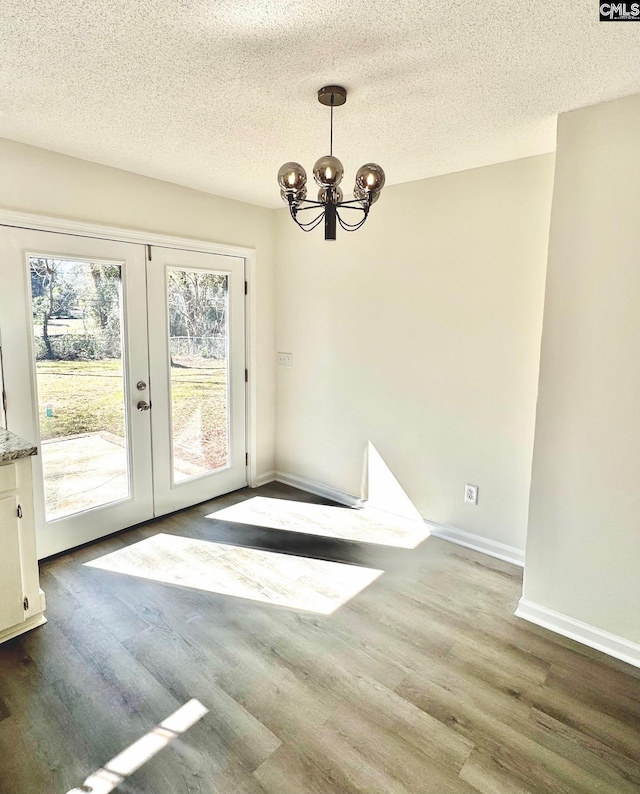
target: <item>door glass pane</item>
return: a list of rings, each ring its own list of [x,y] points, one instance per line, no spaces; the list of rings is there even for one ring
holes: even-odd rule
[[[121,265],[31,256],[30,272],[39,421],[42,444],[46,518],[52,520],[127,498],[130,492],[129,483],[122,347]]]
[[[168,269],[169,340],[171,368],[171,402],[173,458],[172,463],[173,481],[178,482],[226,467],[229,463],[228,361],[228,276],[224,274],[183,269]]]

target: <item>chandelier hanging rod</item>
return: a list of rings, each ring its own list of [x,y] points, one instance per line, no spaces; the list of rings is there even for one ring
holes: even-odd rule
[[[330,115],[330,156],[333,156],[333,130],[334,112],[334,108],[335,96],[332,92],[331,96]]]

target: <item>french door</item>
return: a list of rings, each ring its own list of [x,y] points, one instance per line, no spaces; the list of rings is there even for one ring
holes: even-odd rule
[[[147,267],[148,333],[152,396],[151,416],[155,515],[161,515],[247,485],[245,427],[244,259],[157,247],[152,247]]]
[[[245,433],[244,259],[240,258],[2,226],[0,230],[0,318],[8,429],[39,444],[35,468],[36,521],[39,558],[48,556],[162,514],[217,496],[246,484]]]

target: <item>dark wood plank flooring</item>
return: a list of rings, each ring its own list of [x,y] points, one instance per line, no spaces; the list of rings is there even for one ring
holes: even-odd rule
[[[119,791],[153,794],[326,794],[336,792],[379,794],[625,794],[640,791],[640,671],[523,622],[512,615],[521,591],[521,571],[516,567],[431,537],[412,550],[207,519],[213,511],[256,496],[328,504],[312,496],[276,484],[253,491],[245,490],[144,525],[41,564],[41,576],[48,603],[48,625],[0,646],[0,791],[7,794],[64,794],[192,697],[200,699],[210,711],[206,717],[121,784]],[[385,573],[331,614],[318,614],[84,566],[88,562],[159,533],[380,569]]]

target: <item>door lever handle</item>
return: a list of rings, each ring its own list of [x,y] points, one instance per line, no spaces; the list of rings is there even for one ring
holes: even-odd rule
[[[137,404],[137,409],[142,412],[150,410],[151,407],[150,404],[145,401],[139,401]]]

